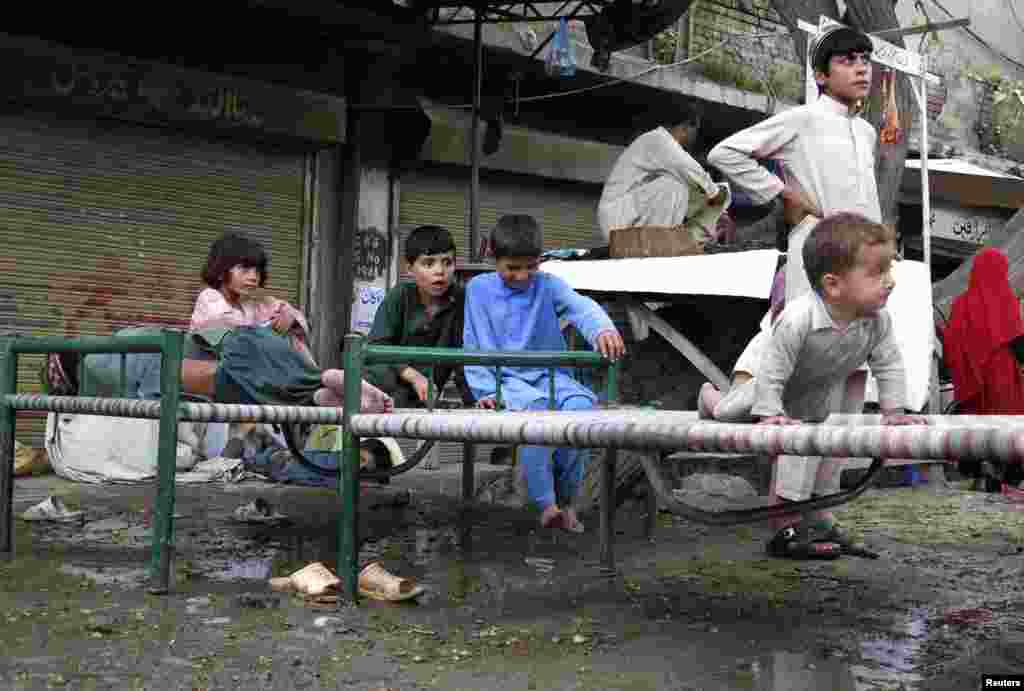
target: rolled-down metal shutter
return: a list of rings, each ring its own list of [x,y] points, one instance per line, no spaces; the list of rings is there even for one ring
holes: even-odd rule
[[[596,224],[596,210],[601,191],[598,185],[566,181],[557,181],[488,171],[481,174],[479,227],[482,235],[490,232],[500,216],[512,213],[525,213],[534,216],[542,225],[545,249],[570,248],[588,248],[593,246]],[[460,258],[468,259],[469,197],[469,176],[465,169],[437,166],[404,175],[400,181],[399,220],[402,237],[419,224],[438,224],[446,226],[454,235]]]
[[[301,271],[304,202],[303,155],[295,151],[277,151],[247,143],[213,140],[185,133],[104,122],[75,122],[0,116],[0,324],[0,330],[27,335],[107,335],[117,329],[136,324],[160,324],[186,328],[202,281],[199,276],[212,241],[228,229],[244,232],[263,242],[270,256],[268,292],[297,304]],[[19,391],[38,391],[41,357],[19,357]],[[39,445],[42,422],[23,413],[18,416],[19,439]]]

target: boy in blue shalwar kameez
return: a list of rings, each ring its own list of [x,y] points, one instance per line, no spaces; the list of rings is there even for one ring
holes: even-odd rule
[[[609,317],[596,302],[575,292],[563,279],[537,270],[543,247],[541,228],[530,215],[507,215],[500,218],[491,235],[497,272],[477,276],[467,283],[463,347],[468,350],[539,351],[565,351],[566,343],[560,328],[560,319],[570,322],[597,351],[613,361],[624,355],[624,341]],[[534,447],[521,447],[519,459],[530,500],[541,510],[541,526],[583,532],[583,527],[571,505],[577,493],[589,453],[586,449]],[[509,410],[544,410],[549,408],[549,368],[503,367],[501,371],[502,401]],[[560,369],[555,372],[555,408],[559,410],[588,410],[595,407],[596,395],[572,378],[568,370]],[[482,366],[465,366],[466,379],[481,408],[496,407],[496,369]]]

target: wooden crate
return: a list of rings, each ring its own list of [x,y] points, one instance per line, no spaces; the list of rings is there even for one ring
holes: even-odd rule
[[[682,227],[648,226],[640,226],[613,230],[610,234],[609,256],[614,258],[663,257],[695,255],[703,253],[703,243],[697,242],[689,231]]]

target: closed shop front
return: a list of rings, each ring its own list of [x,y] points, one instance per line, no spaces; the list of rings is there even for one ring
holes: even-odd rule
[[[588,248],[593,246],[597,206],[602,188],[598,184],[538,178],[525,175],[492,171],[481,171],[479,227],[481,238],[485,238],[501,215],[512,213],[525,213],[534,216],[542,226],[546,249],[567,248]],[[469,211],[469,170],[454,166],[438,165],[423,168],[402,176],[399,191],[399,225],[403,235],[421,223],[445,225],[455,236],[460,261],[468,261]]]
[[[297,138],[240,137],[236,127],[228,138],[211,128],[151,126],[118,118],[90,118],[84,108],[48,109],[0,116],[0,266],[0,331],[28,335],[106,335],[125,327],[142,324],[187,328],[196,296],[202,287],[200,276],[211,243],[225,231],[240,231],[262,242],[270,255],[268,293],[302,305],[305,243],[313,202],[310,172],[317,144]],[[19,357],[19,391],[38,391],[42,357]],[[18,439],[40,446],[42,419],[23,413],[18,416]],[[266,123],[254,120],[257,99],[245,101],[238,97],[243,91],[221,92],[217,115],[227,112],[224,98],[238,114],[247,105],[252,125]]]

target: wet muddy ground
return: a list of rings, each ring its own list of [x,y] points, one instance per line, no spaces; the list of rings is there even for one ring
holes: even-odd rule
[[[17,556],[0,564],[0,689],[141,689],[754,689],[767,691],[979,688],[980,674],[1024,671],[1024,503],[957,489],[876,489],[839,512],[841,522],[884,553],[877,562],[847,557],[833,562],[795,562],[764,557],[767,526],[708,528],[661,514],[654,542],[645,539],[640,501],[618,513],[617,573],[608,575],[597,566],[596,516],[588,536],[538,534],[530,512],[485,506],[473,511],[469,546],[459,546],[460,515],[452,497],[417,490],[417,470],[396,484],[413,488],[409,505],[366,510],[364,560],[381,559],[392,572],[415,577],[430,590],[415,604],[362,603],[357,607],[311,607],[296,597],[270,592],[265,581],[319,559],[332,566],[337,555],[332,492],[261,485],[178,487],[176,584],[170,596],[149,596],[143,587],[149,555],[145,510],[152,488],[78,486],[49,477],[17,481],[16,512],[55,492],[86,511],[85,526],[17,523]],[[294,520],[285,526],[242,526],[230,521],[232,509],[260,495]]]

